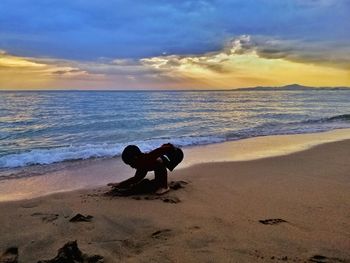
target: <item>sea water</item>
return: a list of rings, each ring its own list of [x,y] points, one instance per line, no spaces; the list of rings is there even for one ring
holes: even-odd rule
[[[144,152],[169,142],[182,147],[209,144],[267,135],[310,133],[342,128],[350,128],[350,90],[317,90],[311,89],[292,91],[120,91],[0,91],[0,179],[6,179],[8,169],[94,158],[108,158],[120,155],[124,147],[130,144],[137,144]]]

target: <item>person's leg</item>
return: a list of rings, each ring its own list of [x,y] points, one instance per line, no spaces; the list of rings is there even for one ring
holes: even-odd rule
[[[168,191],[169,190],[168,186],[167,177],[167,169],[161,160],[159,162],[155,170],[154,169],[155,178],[155,182],[157,186],[158,190],[155,192],[158,194],[162,194]]]

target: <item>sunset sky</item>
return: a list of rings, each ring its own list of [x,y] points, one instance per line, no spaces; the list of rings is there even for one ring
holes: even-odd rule
[[[0,0],[0,89],[151,89],[228,89],[257,86],[278,86],[296,83],[309,86],[350,86],[350,0],[201,0],[196,1],[142,0],[63,0],[59,1],[37,0]]]

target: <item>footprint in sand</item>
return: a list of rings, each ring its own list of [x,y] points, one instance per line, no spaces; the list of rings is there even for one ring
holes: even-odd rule
[[[276,225],[282,223],[287,223],[287,221],[282,219],[278,219],[280,218],[276,219],[271,219],[259,220],[260,223],[267,225]]]
[[[173,190],[177,190],[181,188],[184,188],[186,184],[187,186],[188,182],[184,181],[172,181],[169,183],[169,187]]]
[[[31,208],[38,207],[40,203],[39,201],[27,201],[29,202],[25,202],[21,204],[21,207],[24,208]]]
[[[163,202],[168,203],[176,204],[181,202],[181,201],[178,197],[174,196],[165,196],[160,198]]]
[[[112,186],[112,189],[104,194],[104,195],[109,196],[132,196],[130,197],[136,200],[153,200],[158,199],[168,203],[178,203],[181,201],[176,197],[166,195],[162,196],[157,196],[153,195],[155,190],[153,183],[154,180],[151,180],[145,179],[136,185],[138,186],[133,188],[127,189],[119,189]],[[169,183],[169,188],[173,191],[183,188],[189,183],[185,181],[173,181]],[[148,196],[143,196],[146,195]]]
[[[1,256],[0,259],[0,263],[18,263],[18,248],[16,247],[11,247],[7,249],[6,250]]]
[[[181,202],[181,201],[178,197],[174,196],[157,196],[151,195],[153,196],[135,196],[131,197],[132,199],[137,200],[160,200],[166,203],[176,204]]]
[[[204,249],[210,247],[210,244],[214,242],[215,242],[215,238],[211,236],[205,235],[207,234],[203,234],[194,237],[190,237],[192,238],[187,240],[186,241],[187,246],[191,249],[196,249],[196,250],[200,249]],[[204,252],[208,252],[209,251],[201,250]]]
[[[37,217],[41,218],[43,222],[47,222],[47,223],[55,221],[57,218],[58,220],[59,214],[55,214],[45,213],[37,212],[32,214],[31,215],[31,216],[36,217]]]

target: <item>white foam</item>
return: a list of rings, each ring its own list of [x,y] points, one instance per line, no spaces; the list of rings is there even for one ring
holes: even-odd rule
[[[69,160],[86,159],[96,157],[111,157],[119,154],[122,150],[120,145],[113,146],[107,145],[86,145],[74,147],[75,146],[57,148],[51,149],[36,149],[28,152],[16,154],[7,155],[0,158],[0,167],[5,168],[12,168],[31,165],[38,164],[49,164]]]
[[[210,137],[186,137],[173,139],[165,138],[154,139],[145,141],[134,141],[126,143],[108,144],[95,145],[91,144],[80,146],[73,146],[48,149],[35,149],[28,152],[7,155],[0,158],[0,168],[13,168],[41,164],[49,164],[71,160],[76,160],[93,158],[104,157],[112,157],[121,155],[123,149],[129,144],[134,144],[139,146],[141,150],[146,152],[158,147],[163,144],[169,142],[179,146],[185,146],[209,144],[226,141],[222,138],[208,136]]]

